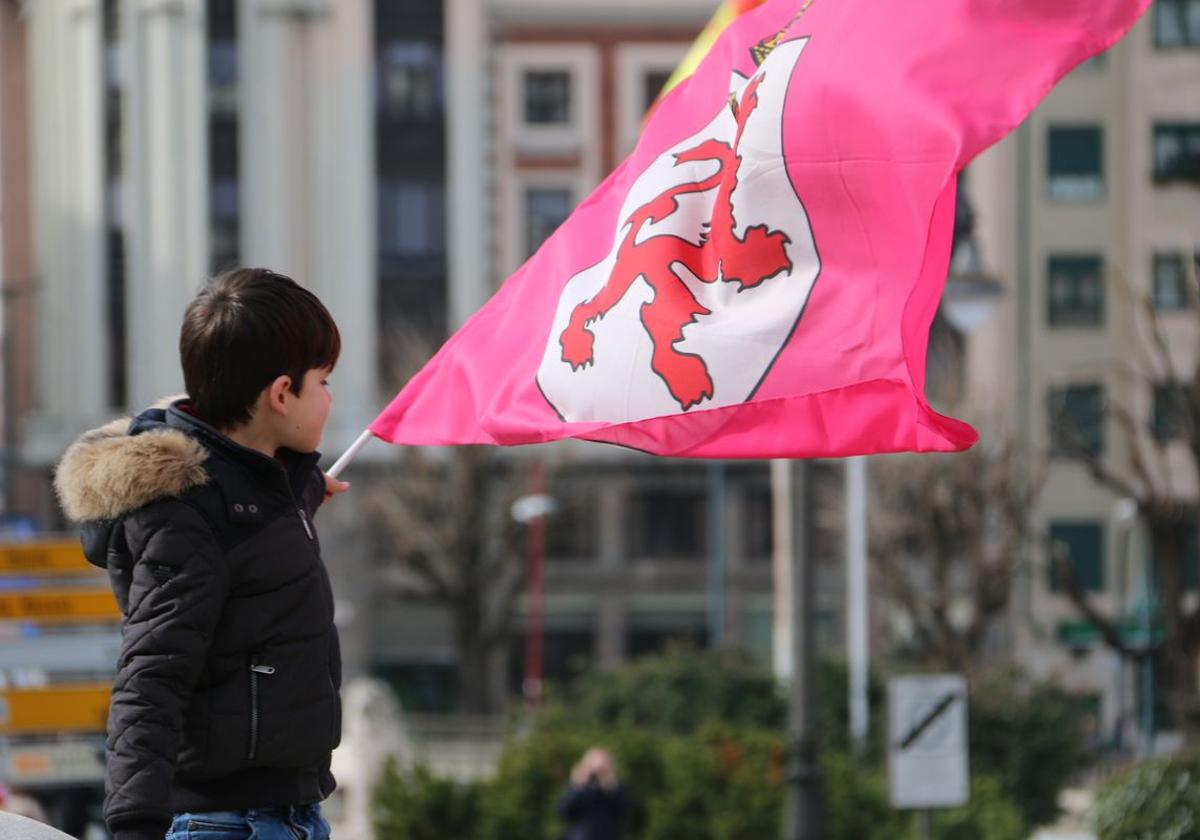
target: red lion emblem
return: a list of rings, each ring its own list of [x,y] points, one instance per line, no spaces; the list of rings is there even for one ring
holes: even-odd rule
[[[594,334],[587,327],[603,317],[624,297],[637,278],[644,277],[655,296],[640,307],[640,319],[652,342],[651,369],[665,382],[673,398],[686,410],[713,396],[713,383],[703,357],[676,349],[675,345],[683,339],[683,328],[711,311],[699,303],[674,270],[677,262],[705,283],[723,282],[739,284],[739,292],[756,286],[793,266],[785,250],[791,240],[785,233],[762,225],[748,227],[743,238],[738,238],[730,197],[737,188],[742,156],[737,152],[747,121],[758,104],[757,89],[764,76],[760,75],[749,82],[735,111],[737,130],[733,144],[711,139],[675,155],[676,162],[715,161],[720,165],[715,173],[703,180],[675,185],[635,210],[626,222],[629,228],[620,246],[616,262],[603,288],[593,297],[575,307],[559,339],[563,360],[576,370],[594,362],[593,349]],[[655,224],[679,210],[678,196],[706,192],[718,188],[710,222],[699,244],[668,233],[637,241],[644,224]]]

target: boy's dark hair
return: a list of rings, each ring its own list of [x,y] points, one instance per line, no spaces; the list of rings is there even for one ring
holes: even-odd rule
[[[333,368],[340,353],[340,335],[332,316],[315,295],[287,277],[262,268],[241,268],[227,271],[212,279],[186,309],[180,336],[180,354],[186,389],[194,408],[203,420],[220,429],[234,428],[250,421],[252,408],[261,391],[282,374],[292,378],[291,392],[299,396],[306,372],[315,368]]]

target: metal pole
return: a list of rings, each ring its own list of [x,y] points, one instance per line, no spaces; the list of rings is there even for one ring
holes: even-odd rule
[[[770,464],[772,517],[773,626],[772,633],[773,674],[779,683],[786,686],[791,680],[793,663],[791,634],[793,557],[793,502],[791,461],[775,460]]]
[[[535,707],[540,705],[543,693],[543,624],[544,602],[544,557],[546,521],[544,513],[538,513],[527,522],[527,594],[525,672],[523,691],[528,706]],[[531,467],[529,492],[531,496],[543,495],[545,491],[545,478],[543,466],[540,461],[535,461]]]
[[[775,532],[792,538],[789,544],[775,546],[776,561],[787,560],[790,567],[790,601],[792,608],[789,616],[792,663],[788,689],[789,707],[788,735],[789,758],[783,827],[784,840],[823,840],[824,835],[821,781],[815,739],[815,683],[816,671],[814,623],[814,567],[806,549],[807,522],[806,463],[800,462],[794,481],[790,462],[777,462],[772,465],[772,487],[783,492],[784,500],[777,499],[773,511],[776,517],[784,516],[798,525],[794,530],[777,528]],[[793,502],[785,509],[783,501]],[[785,564],[777,562],[776,569]]]
[[[708,548],[709,570],[708,580],[709,598],[709,646],[715,648],[723,644],[725,634],[726,604],[725,600],[726,548],[725,510],[726,504],[726,471],[724,462],[711,462],[708,467]]]
[[[1112,517],[1119,541],[1116,602],[1117,606],[1118,633],[1123,634],[1127,617],[1130,549],[1133,530],[1137,515],[1136,500],[1123,497],[1112,506]],[[1123,749],[1125,742],[1125,731],[1128,713],[1128,690],[1126,684],[1130,662],[1125,655],[1118,658],[1117,681],[1117,722],[1114,733],[1115,746],[1117,750]],[[1138,664],[1136,658],[1132,665]],[[1129,644],[1125,635],[1125,644]]]
[[[869,620],[867,552],[867,492],[866,459],[862,456],[846,459],[845,504],[846,508],[847,648],[849,663],[849,718],[850,734],[855,751],[861,756],[866,741],[869,725],[868,690],[869,650],[868,624]]]
[[[1153,595],[1154,585],[1152,566],[1153,558],[1147,557],[1143,566],[1143,576],[1144,592],[1141,618],[1144,653],[1141,663],[1141,695],[1142,699],[1141,720],[1142,735],[1139,755],[1143,758],[1153,757],[1154,749],[1154,703],[1152,646],[1153,616],[1156,605]]]

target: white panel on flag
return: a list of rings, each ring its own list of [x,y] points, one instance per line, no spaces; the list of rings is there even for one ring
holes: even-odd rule
[[[820,258],[806,211],[780,162],[784,160],[782,112],[807,37],[780,42],[751,78],[732,74],[729,107],[719,107],[708,126],[660,154],[634,181],[617,217],[624,220],[605,259],[574,274],[563,287],[537,375],[539,389],[562,419],[572,422],[624,422],[737,404],[751,399],[797,326],[820,270]],[[736,146],[737,157],[722,163],[714,149]],[[755,254],[742,266],[738,254]],[[704,263],[687,267],[688,259]]]
[[[888,687],[888,764],[890,797],[894,807],[911,809],[965,806],[969,799],[969,773],[967,733],[967,683],[964,676],[957,674],[930,676],[908,676],[891,678]]]

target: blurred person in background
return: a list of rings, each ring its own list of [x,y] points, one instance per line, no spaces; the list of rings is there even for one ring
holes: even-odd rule
[[[557,813],[569,825],[561,840],[620,840],[631,808],[630,795],[617,778],[612,753],[602,748],[592,746],[572,769],[569,787],[557,803]]]

